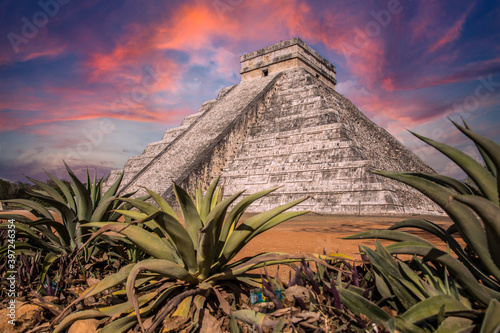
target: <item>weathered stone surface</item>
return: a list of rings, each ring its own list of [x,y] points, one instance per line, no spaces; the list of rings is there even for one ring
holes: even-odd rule
[[[291,68],[301,67],[306,69],[310,73],[318,78],[331,87],[335,89],[336,79],[336,68],[327,60],[300,39],[298,38],[293,38],[247,54],[240,57],[241,67],[240,75],[241,74],[242,81],[263,77],[267,75],[275,74]]]
[[[186,117],[180,127],[167,130],[161,141],[148,145],[143,154],[130,159],[125,166],[124,185],[121,190],[127,192],[140,189],[139,194],[144,193],[140,186],[145,186],[159,193],[168,200],[172,200],[171,180],[193,191],[200,181],[205,186],[216,176],[221,174],[226,196],[245,189],[250,193],[274,187],[281,188],[250,207],[251,211],[263,211],[306,195],[311,197],[296,208],[325,213],[350,214],[398,214],[403,213],[442,214],[441,210],[417,191],[405,185],[370,173],[371,169],[429,172],[434,171],[387,132],[372,122],[346,98],[333,89],[335,68],[301,41],[294,39],[242,56],[242,73],[255,73],[246,77],[240,84],[223,89],[216,100],[204,103],[199,113]],[[254,74],[272,65],[277,65],[266,76]],[[114,171],[108,181],[108,187],[118,174]],[[283,63],[295,59],[295,63]]]

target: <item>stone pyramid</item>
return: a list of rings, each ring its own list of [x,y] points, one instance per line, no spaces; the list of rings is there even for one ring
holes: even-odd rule
[[[220,173],[226,196],[245,189],[248,194],[275,187],[279,189],[250,207],[252,211],[263,211],[304,196],[312,197],[296,207],[320,213],[349,214],[441,214],[440,209],[417,191],[405,185],[370,173],[371,169],[435,172],[386,131],[371,121],[345,97],[335,91],[335,67],[300,39],[294,38],[245,55],[241,56],[241,83],[222,89],[216,99],[204,103],[198,113],[186,117],[179,127],[167,130],[160,141],[149,144],[141,155],[130,158],[122,170],[112,171],[107,182],[108,186],[123,172],[121,193],[138,190],[138,195],[145,193],[143,186],[161,194],[166,200],[173,201],[172,180],[193,192],[200,181],[205,187]]]

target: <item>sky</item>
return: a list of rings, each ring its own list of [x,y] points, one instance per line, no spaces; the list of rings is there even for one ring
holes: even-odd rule
[[[475,157],[479,156],[470,141],[455,129],[449,119],[460,121],[461,116],[478,134],[500,141],[500,1],[386,0],[357,1],[343,0],[269,0],[149,1],[3,0],[0,4],[0,178],[12,181],[27,181],[25,176],[47,180],[44,170],[67,180],[63,160],[81,176],[87,169],[101,177],[114,169],[121,169],[129,157],[141,154],[148,143],[160,140],[166,129],[178,126],[185,116],[197,112],[203,102],[215,98],[221,88],[239,83],[240,55],[298,36],[337,67],[337,90],[348,98],[373,121],[389,131],[438,172],[460,178],[464,175],[454,164],[411,135],[410,130],[461,149]]]

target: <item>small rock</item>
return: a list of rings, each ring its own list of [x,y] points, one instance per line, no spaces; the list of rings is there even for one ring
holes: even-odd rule
[[[99,279],[93,278],[88,278],[86,281],[89,287],[90,287],[99,283],[100,281]]]
[[[91,306],[95,304],[96,302],[96,301],[95,297],[91,296],[86,298],[83,300],[85,306]]]
[[[7,308],[0,310],[0,332],[5,333],[10,333],[26,331],[26,330],[34,328],[41,321],[43,312],[44,311],[41,307],[31,304],[16,302],[15,305],[12,309]],[[8,321],[12,319],[9,315],[15,316],[15,325],[10,324]]]
[[[309,289],[306,288],[301,286],[294,286],[290,287],[284,291],[284,296],[288,303],[292,304],[293,306],[295,303],[295,298],[301,299],[306,305],[310,303],[310,293]]]
[[[73,323],[70,328],[69,327],[68,333],[96,333],[99,322],[97,319],[87,319],[85,320],[79,320]]]

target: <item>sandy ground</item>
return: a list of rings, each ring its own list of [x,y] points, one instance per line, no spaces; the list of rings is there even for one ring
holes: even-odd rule
[[[445,228],[449,227],[452,223],[448,217],[438,216],[364,216],[342,215],[323,215],[312,213],[307,214],[287,221],[259,235],[246,245],[238,257],[249,256],[264,252],[309,253],[323,253],[323,249],[328,253],[339,253],[359,258],[359,245],[374,246],[374,240],[346,240],[342,238],[359,232],[376,229],[386,229],[395,223],[409,218],[428,219]],[[411,232],[438,244],[439,240],[424,232],[418,231]],[[12,214],[32,215],[26,211],[7,211]],[[254,214],[246,214],[242,217],[243,221]],[[382,241],[383,245],[390,243]]]
[[[323,249],[328,253],[339,253],[359,258],[359,245],[374,246],[374,240],[346,240],[342,238],[359,232],[376,229],[386,229],[397,222],[410,218],[428,219],[446,228],[453,224],[448,217],[425,216],[359,216],[337,215],[321,215],[309,213],[285,222],[253,239],[242,251],[242,255],[253,255],[265,251],[269,252],[308,253],[323,253]],[[426,232],[413,231],[413,233],[431,241],[440,242],[436,237],[430,237]],[[383,245],[391,242],[382,241]]]

